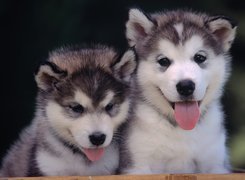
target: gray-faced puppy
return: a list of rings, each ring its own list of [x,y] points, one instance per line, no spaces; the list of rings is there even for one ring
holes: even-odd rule
[[[82,49],[62,48],[51,53],[47,61],[40,66],[35,76],[36,81],[39,89],[37,99],[36,113],[33,122],[21,133],[20,138],[11,148],[2,163],[1,176],[47,176],[70,175],[103,175],[114,174],[118,166],[119,157],[118,146],[116,137],[118,128],[127,120],[130,103],[130,92],[129,83],[131,74],[133,73],[136,65],[133,52],[129,50],[121,58],[113,49],[103,46],[98,46],[88,49]]]
[[[129,45],[134,47],[139,60],[137,71],[135,76],[137,95],[137,99],[134,117],[130,120],[127,128],[122,152],[121,171],[123,173],[139,174],[164,173],[225,173],[229,172],[229,167],[227,151],[225,144],[226,140],[226,133],[223,123],[224,119],[220,99],[224,85],[230,73],[230,57],[228,52],[235,37],[236,26],[229,18],[222,16],[209,16],[205,14],[179,10],[175,11],[169,11],[146,15],[137,9],[131,9],[129,13],[129,19],[126,25],[127,27],[126,33]]]

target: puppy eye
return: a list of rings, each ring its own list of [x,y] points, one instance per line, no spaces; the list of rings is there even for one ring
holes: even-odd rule
[[[108,112],[109,112],[113,109],[114,105],[115,104],[110,103],[105,106],[105,111]]]
[[[84,112],[84,107],[82,105],[78,104],[74,105],[70,105],[69,107],[72,111],[76,113],[80,113],[80,114]]]
[[[171,63],[171,61],[166,57],[162,58],[160,58],[157,62],[161,65],[159,66],[165,67],[169,67]]]
[[[198,53],[194,55],[194,60],[197,64],[201,64],[205,62],[207,58],[206,55],[199,53]]]

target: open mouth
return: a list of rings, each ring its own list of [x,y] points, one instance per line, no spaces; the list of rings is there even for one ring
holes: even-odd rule
[[[194,101],[193,102],[196,100],[189,100],[185,101],[173,102],[167,100],[170,105],[173,109],[174,111],[175,109],[175,103],[186,102],[186,103]],[[202,101],[197,101],[198,105],[199,108]],[[166,100],[166,97],[165,98]]]
[[[183,101],[173,102],[169,101],[160,89],[161,88],[158,88],[161,93],[163,96],[168,102],[173,109],[174,111],[174,116],[176,121],[180,128],[184,129],[185,130],[190,130],[194,129],[200,118],[200,107],[201,101],[194,100],[192,99]]]
[[[200,118],[200,113],[199,102],[197,101],[183,101],[179,102],[175,102],[174,105],[174,116],[176,121],[181,128],[185,130],[191,130],[195,127],[197,123]]]
[[[84,153],[89,160],[93,162],[96,161],[100,160],[103,156],[104,154],[104,150],[106,150],[102,147],[98,148],[82,148],[83,153]]]

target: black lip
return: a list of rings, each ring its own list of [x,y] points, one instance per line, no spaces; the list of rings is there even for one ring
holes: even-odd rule
[[[192,101],[196,101],[195,99],[190,99],[188,100],[189,99],[185,100],[180,101],[182,100],[174,102],[169,101],[159,87],[156,86],[156,87],[158,90],[166,100],[173,109],[174,111],[175,107],[175,103],[178,102],[185,102]],[[198,104],[199,108],[200,107],[202,100],[199,100],[198,102],[197,100]]]
[[[171,102],[169,102],[173,109],[175,109],[175,103]]]
[[[176,102],[168,102],[172,105],[173,109],[175,109],[174,106]],[[177,101],[180,102],[187,102],[196,101],[194,100],[189,100],[185,101]],[[200,107],[202,100],[198,101],[197,100],[198,103],[199,108]]]

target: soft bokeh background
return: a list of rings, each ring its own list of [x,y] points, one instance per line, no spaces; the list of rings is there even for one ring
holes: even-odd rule
[[[22,128],[29,124],[33,116],[35,104],[36,87],[33,74],[38,62],[46,58],[49,52],[55,48],[65,45],[87,43],[105,43],[114,46],[119,49],[123,50],[128,46],[124,37],[125,26],[124,25],[127,19],[127,12],[130,7],[138,7],[148,12],[158,11],[164,9],[169,9],[184,8],[207,12],[214,15],[223,14],[231,17],[235,19],[239,22],[237,37],[231,50],[233,57],[233,71],[229,82],[226,87],[223,100],[226,114],[226,123],[229,138],[228,145],[230,149],[231,161],[234,167],[245,168],[245,1],[229,0],[207,0],[203,1],[191,0],[114,0],[2,0],[0,3],[0,16],[1,20],[0,29],[1,34],[0,38],[1,50],[0,58],[1,88],[1,94],[0,157],[4,155],[12,142],[16,139]]]

